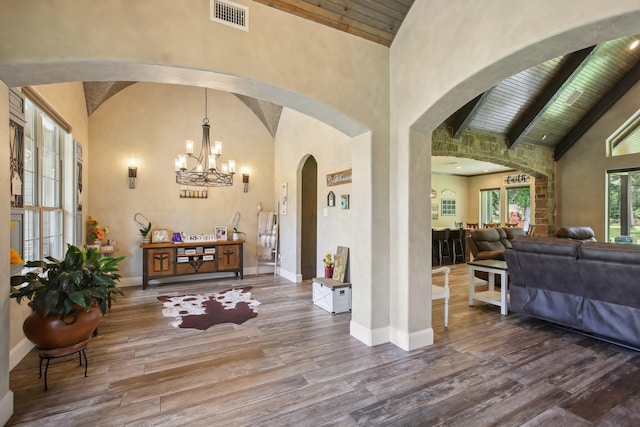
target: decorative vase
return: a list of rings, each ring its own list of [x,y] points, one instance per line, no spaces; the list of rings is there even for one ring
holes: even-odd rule
[[[143,236],[143,243],[146,244],[150,243],[151,241],[151,235],[148,234],[148,235]]]
[[[67,316],[50,314],[46,316],[43,315],[44,311],[43,307],[31,313],[25,320],[23,324],[23,329],[25,336],[39,348],[44,350],[57,349],[68,347],[77,344],[90,338],[98,326],[102,318],[102,314],[98,306],[94,304],[89,311],[85,311],[82,307],[76,306]]]
[[[325,266],[325,278],[332,278],[333,276],[333,267],[327,266]]]
[[[241,239],[240,234],[240,233],[233,232],[232,235],[232,239],[235,240],[239,240]]]
[[[96,238],[96,239],[93,240],[93,245],[96,246],[101,246],[101,240]]]

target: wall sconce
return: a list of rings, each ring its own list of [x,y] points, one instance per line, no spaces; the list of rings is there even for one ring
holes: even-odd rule
[[[242,179],[244,186],[244,192],[247,193],[249,188],[249,174],[247,173],[243,173],[242,178]]]
[[[132,163],[128,168],[129,189],[135,189],[135,185],[137,176],[137,167]]]

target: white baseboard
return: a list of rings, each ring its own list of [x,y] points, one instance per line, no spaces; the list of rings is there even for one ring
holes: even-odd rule
[[[352,320],[350,323],[350,335],[369,346],[374,346],[382,344],[389,342],[389,328],[387,327],[371,330],[363,326]]]
[[[298,283],[302,282],[302,275],[300,274],[296,274],[280,268],[279,275],[280,276],[284,278],[293,282]]]
[[[428,328],[420,331],[414,332],[408,334],[393,328],[390,328],[390,341],[397,346],[406,351],[410,351],[434,344],[434,333],[432,328]]]
[[[10,363],[9,370],[11,370],[34,348],[34,344],[25,337],[23,337],[10,351]]]
[[[0,399],[0,425],[5,425],[13,414],[14,400],[14,395],[12,391],[8,390],[6,394]]]

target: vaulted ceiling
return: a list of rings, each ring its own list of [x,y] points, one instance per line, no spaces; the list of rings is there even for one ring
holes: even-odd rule
[[[581,136],[619,99],[640,79],[640,46],[632,50],[631,45],[639,37],[634,35],[610,41],[553,59],[523,71],[501,82],[472,100],[448,118],[445,123],[455,139],[465,132],[479,132],[495,134],[504,138],[510,148],[522,143],[546,146],[553,150],[556,160],[562,157]],[[254,0],[254,1],[389,47],[414,1],[414,0]],[[132,83],[128,82],[84,82],[89,115],[111,96]],[[239,96],[260,119],[274,136],[282,107],[244,96]]]

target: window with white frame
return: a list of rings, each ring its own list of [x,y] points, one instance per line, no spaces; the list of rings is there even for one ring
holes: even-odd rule
[[[441,204],[442,216],[456,216],[456,200],[454,199],[442,199]]]
[[[28,260],[36,260],[50,256],[62,259],[64,247],[62,191],[63,151],[64,141],[67,133],[34,104],[27,99],[25,103],[25,117],[26,123],[24,131],[24,247],[23,259]]]
[[[489,223],[498,224],[501,222],[501,196],[499,187],[492,189],[480,190],[481,201],[480,205],[481,211],[480,219],[483,224]]]

